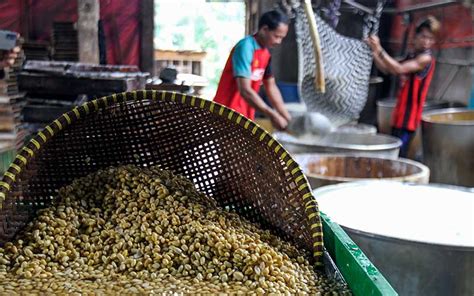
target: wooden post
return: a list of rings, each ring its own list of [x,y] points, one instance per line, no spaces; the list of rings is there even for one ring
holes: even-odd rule
[[[260,2],[256,0],[246,0],[245,3],[246,9],[245,7],[246,12],[245,21],[245,34],[248,35],[255,33],[257,29],[258,23],[258,12],[259,4]]]
[[[154,0],[140,0],[140,20],[141,28],[140,63],[140,67],[142,71],[151,73],[153,76],[154,72],[154,32]]]
[[[99,55],[98,32],[98,24],[100,12],[100,7],[99,0],[78,0],[78,20],[77,25],[78,35],[79,61],[81,62],[99,64]]]
[[[20,22],[20,32],[21,36],[25,41],[29,41],[30,39],[30,18],[31,14],[30,7],[28,0],[22,0],[20,3],[20,16],[19,14]]]

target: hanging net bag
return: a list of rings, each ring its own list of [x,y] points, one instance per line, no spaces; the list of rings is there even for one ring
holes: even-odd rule
[[[295,28],[298,51],[299,68],[298,73],[298,85],[301,97],[306,105],[309,112],[317,112],[323,114],[334,124],[338,126],[358,119],[359,115],[367,101],[369,79],[372,63],[372,55],[369,46],[362,40],[346,37],[340,34],[323,20],[319,15],[313,13],[309,14],[305,10],[304,4],[294,1],[292,5],[295,16]],[[377,34],[383,2],[379,1],[373,14],[365,17],[363,32],[363,40],[370,34]],[[315,53],[315,45],[310,30],[310,21],[309,17],[314,17],[319,41],[321,57],[317,57]],[[323,73],[325,91],[321,91],[316,82],[318,73]]]

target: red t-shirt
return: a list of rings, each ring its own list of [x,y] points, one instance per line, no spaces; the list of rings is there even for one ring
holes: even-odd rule
[[[260,47],[253,36],[248,36],[236,44],[232,50],[229,56],[223,71],[214,100],[216,102],[224,105],[232,109],[253,120],[255,116],[255,109],[249,105],[245,99],[240,94],[237,86],[236,77],[241,77],[250,79],[252,89],[258,92],[263,80],[272,76],[270,63],[271,55],[267,48]]]

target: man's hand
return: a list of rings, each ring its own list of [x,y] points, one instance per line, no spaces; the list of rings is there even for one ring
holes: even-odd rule
[[[280,130],[284,130],[287,128],[288,124],[288,120],[286,119],[277,112],[274,111],[269,114],[269,116],[273,126],[277,129]]]
[[[266,93],[269,100],[275,111],[282,117],[286,120],[287,124],[291,119],[291,117],[284,103],[284,101],[280,91],[275,81],[275,77],[270,77],[265,79],[264,78],[263,84],[264,83]],[[269,115],[270,119],[272,116]]]
[[[380,52],[382,49],[380,42],[380,40],[378,36],[374,35],[371,35],[365,40],[366,42],[372,50],[374,52]]]
[[[279,112],[282,117],[288,122],[290,122],[292,118],[290,114],[286,108],[282,108],[284,109]]]
[[[20,51],[20,47],[16,47],[9,51],[1,51],[0,54],[0,69],[2,69],[6,67],[10,67],[13,66],[14,63],[16,58],[17,58]]]

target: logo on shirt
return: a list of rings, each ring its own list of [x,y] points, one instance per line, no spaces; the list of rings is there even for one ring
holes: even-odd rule
[[[252,71],[250,79],[253,81],[258,81],[262,80],[266,69],[258,68]]]

